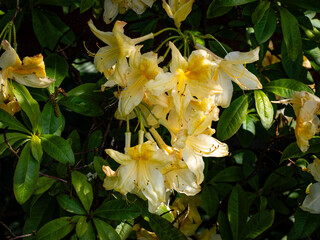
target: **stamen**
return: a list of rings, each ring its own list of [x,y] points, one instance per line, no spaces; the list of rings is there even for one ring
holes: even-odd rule
[[[87,53],[90,57],[95,57],[96,54],[88,50],[88,49],[85,44],[85,41],[83,41],[84,48],[86,49]]]

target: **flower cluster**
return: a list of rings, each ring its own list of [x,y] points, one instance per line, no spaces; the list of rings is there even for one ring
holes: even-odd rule
[[[104,182],[104,187],[109,190],[113,189],[123,194],[133,193],[148,201],[150,211],[155,212],[161,203],[166,203],[167,192],[174,190],[192,197],[201,190],[200,185],[204,179],[204,165],[203,157],[223,157],[228,155],[228,145],[212,137],[216,130],[211,128],[212,121],[219,121],[219,107],[228,107],[231,101],[233,89],[232,81],[245,90],[263,88],[257,77],[246,69],[244,64],[258,60],[259,47],[247,53],[231,52],[222,59],[200,44],[196,44],[189,57],[183,56],[173,42],[169,42],[169,48],[171,52],[171,60],[168,67],[160,67],[159,63],[164,59],[153,52],[141,53],[142,45],[136,45],[157,35],[150,34],[133,40],[124,34],[124,22],[116,21],[112,32],[103,32],[97,29],[90,20],[89,25],[93,33],[101,40],[107,44],[95,54],[94,63],[98,71],[104,74],[108,80],[102,88],[118,86],[115,96],[119,99],[116,115],[118,119],[127,120],[138,117],[141,127],[139,134],[139,144],[131,148],[131,134],[128,129],[126,136],[126,146],[123,154],[110,148],[106,150],[107,154],[121,165],[116,171],[107,166],[103,169],[107,176]],[[156,130],[161,125],[171,133],[171,145],[166,144]],[[144,137],[148,139],[146,143]]]
[[[31,57],[25,57],[22,62],[14,49],[13,49],[8,41],[4,40],[1,45],[5,51],[0,57],[0,65],[1,69],[0,76],[0,108],[8,112],[12,115],[20,110],[20,106],[14,96],[12,84],[11,86],[9,79],[14,80],[19,83],[26,86],[37,88],[46,88],[54,81],[46,76],[45,67],[42,54]]]

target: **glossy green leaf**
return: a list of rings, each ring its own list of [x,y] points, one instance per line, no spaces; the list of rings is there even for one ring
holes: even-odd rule
[[[41,144],[44,151],[50,156],[60,162],[65,164],[69,163],[73,165],[75,161],[74,155],[70,145],[69,144],[64,138],[54,135],[48,134],[44,134],[46,135],[41,135]]]
[[[99,238],[105,240],[120,240],[120,238],[116,231],[112,228],[112,226],[105,222],[97,218],[93,218],[93,221],[98,233]]]
[[[254,25],[254,30],[255,36],[259,44],[261,44],[269,40],[274,33],[275,32],[277,23],[276,16],[273,9],[270,8],[263,14],[261,19]]]
[[[35,159],[32,155],[31,151],[30,142],[28,142],[24,147],[22,151],[18,162],[15,170],[13,182],[13,188],[16,199],[18,203],[22,204],[27,201],[32,194],[36,186],[38,178],[40,166],[40,162]]]
[[[70,140],[71,140],[71,146],[73,151],[76,152],[80,152],[81,150],[81,139],[79,134],[77,130],[75,128],[69,135],[67,139]]]
[[[87,155],[89,163],[90,162],[92,162],[95,154],[96,156],[98,152],[98,146],[99,148],[101,144],[103,139],[103,134],[101,130],[96,130],[98,131],[95,131],[91,134],[88,142],[87,149],[97,149],[97,151],[88,153]]]
[[[217,138],[222,141],[224,141],[231,137],[237,132],[245,118],[246,117],[249,103],[247,95],[243,95],[232,102],[228,108],[224,110],[224,111],[220,117],[217,128]]]
[[[140,208],[135,205],[128,205],[128,203],[124,200],[112,200],[104,202],[100,207],[99,207],[94,211],[94,215],[103,218],[111,220],[115,220],[132,219],[138,217],[141,213],[141,212]]]
[[[219,205],[219,197],[217,192],[214,187],[207,185],[205,185],[201,193],[202,201],[202,205],[207,214],[211,217],[213,217],[216,213],[218,209]]]
[[[86,214],[86,212],[79,201],[75,198],[70,198],[69,195],[64,194],[57,196],[57,200],[61,208],[62,208],[67,211],[71,213],[78,214]]]
[[[215,0],[213,0],[209,6],[207,12],[207,18],[213,18],[221,16],[225,14],[231,10],[232,8],[232,6],[223,6],[217,5]]]
[[[68,63],[64,58],[59,55],[55,53],[50,55],[43,61],[45,62],[47,77],[48,75],[51,79],[55,79],[55,83],[54,81],[49,87],[49,90],[51,94],[55,91],[55,87],[59,87],[61,83],[68,74]]]
[[[15,118],[9,114],[9,113],[2,109],[0,109],[0,127],[3,128],[7,127],[8,125],[8,129],[13,130],[14,130],[26,133],[26,134],[30,134],[31,132],[21,123]]]
[[[233,189],[230,195],[228,203],[228,218],[232,232],[233,238],[235,240],[242,239],[242,238],[244,234],[244,228],[246,224],[248,213],[248,200],[246,194],[243,190],[240,185],[237,184]]]
[[[265,84],[263,89],[266,91],[271,92],[282,97],[287,98],[291,98],[294,93],[298,91],[306,91],[313,94],[313,92],[309,87],[302,83],[296,80],[292,79],[280,79],[278,80],[272,81],[266,84]]]
[[[229,221],[227,216],[224,212],[220,211],[218,217],[219,229],[222,239],[228,239],[232,240],[233,238],[231,229]]]
[[[316,136],[309,140],[309,145],[310,145],[309,149],[305,152],[302,152],[298,146],[296,142],[292,143],[284,149],[283,154],[282,154],[280,163],[281,163],[285,160],[289,159],[290,158],[298,158],[310,153],[318,153],[320,148],[320,137],[318,136]]]
[[[47,223],[40,228],[36,235],[36,240],[59,240],[63,238],[71,232],[74,228],[76,224],[77,223],[71,219],[73,218],[69,217],[60,217],[62,218],[55,219]]]
[[[87,228],[85,233],[80,237],[79,236],[79,240],[91,240],[96,238],[96,235],[95,230],[93,226],[92,222],[91,220],[87,222]]]
[[[273,107],[268,97],[263,91],[259,90],[255,90],[254,92],[255,100],[255,104],[257,112],[261,120],[262,125],[265,129],[269,129],[271,126],[273,122],[273,118],[274,112]]]
[[[37,101],[33,99],[26,87],[18,83],[13,81],[12,83],[14,87],[13,91],[15,96],[17,99],[22,110],[25,112],[29,119],[31,124],[32,124],[33,131],[35,131],[37,127],[40,114],[40,110],[39,105]]]
[[[76,233],[79,238],[83,236],[86,232],[88,229],[88,224],[86,220],[87,220],[87,216],[81,216],[77,223],[76,228]]]
[[[243,148],[248,148],[252,143],[255,137],[255,120],[252,119],[250,115],[246,115],[246,116],[241,126],[236,135],[239,140],[240,144]],[[243,141],[243,139],[246,139],[246,141]]]
[[[51,186],[58,180],[44,176],[43,177],[39,177],[34,191],[33,194],[35,195],[42,194],[51,188]]]
[[[40,138],[36,135],[33,135],[31,138],[30,144],[31,150],[33,156],[37,161],[41,161],[41,159],[43,154],[42,145],[41,147],[41,142]]]
[[[273,223],[275,215],[275,211],[273,210],[270,211],[266,210],[262,210],[251,217],[246,226],[246,239],[255,239],[261,234],[269,228]]]
[[[216,4],[222,6],[236,6],[246,4],[248,3],[258,1],[256,0],[216,0]]]
[[[291,61],[288,55],[287,49],[284,42],[282,42],[281,49],[281,62],[284,69],[289,78],[299,80],[300,72],[302,71],[303,57],[302,52],[300,52],[300,53],[295,61]]]
[[[184,234],[176,228],[168,221],[160,216],[154,214],[150,214],[148,215],[149,221],[150,222],[148,222],[151,228],[159,238],[159,239],[168,240],[187,240],[187,239]]]
[[[30,136],[26,135],[22,133],[12,132],[14,133],[6,133],[6,137],[8,141],[11,146],[15,143],[21,140],[25,140],[26,141],[30,139]],[[8,147],[7,143],[6,143],[4,138],[4,134],[1,134],[0,137],[0,155],[3,154],[4,151],[8,149]],[[0,114],[1,116],[1,111]],[[22,142],[21,144],[23,144]]]
[[[91,0],[81,0],[80,9],[80,13],[82,13],[86,11],[91,8],[94,4],[95,2]]]
[[[222,170],[215,176],[210,180],[210,184],[212,184],[216,182],[235,182],[240,181],[244,178],[242,168],[241,166],[230,166],[232,167],[228,167]]]
[[[295,61],[302,50],[302,45],[301,36],[299,28],[299,24],[295,16],[292,15],[286,8],[280,7],[279,7],[281,22],[282,31],[285,43],[287,48],[288,56],[291,61]]]
[[[103,94],[96,92],[100,90],[100,86],[96,84],[91,83],[87,83],[79,86],[73,89],[67,93],[67,97],[65,97],[60,100],[60,104],[61,104],[66,107],[75,112],[86,116],[100,116],[104,113],[101,107],[100,106],[100,102],[103,98]]]
[[[61,113],[60,109],[58,105],[54,106],[51,102],[47,102],[44,107],[39,120],[39,131],[43,134],[53,134],[59,136],[60,136],[65,126],[65,119],[63,115]]]
[[[121,240],[123,240],[127,239],[132,231],[134,225],[134,221],[132,218],[131,220],[127,220],[123,221],[119,224],[117,225],[116,229],[115,229],[118,234],[119,235]]]
[[[251,17],[253,24],[257,24],[263,17],[266,11],[270,8],[270,4],[272,4],[268,1],[261,1],[257,6],[251,16]]]
[[[77,171],[73,171],[75,172],[72,172],[72,183],[81,202],[88,214],[89,212],[92,204],[93,198],[93,190],[91,185],[88,181],[86,176],[83,174]]]

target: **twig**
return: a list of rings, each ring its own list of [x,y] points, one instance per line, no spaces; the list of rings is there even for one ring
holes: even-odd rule
[[[110,131],[111,125],[113,119],[113,115],[111,115],[111,117],[108,123],[107,128],[104,134],[102,142],[100,146],[99,155],[100,156],[102,155],[104,148],[103,150],[106,140],[106,139]]]
[[[13,149],[9,142],[7,138],[6,133],[8,129],[8,128],[7,126],[4,130],[3,135],[4,133],[4,138],[5,142],[8,146],[12,153],[19,159],[20,158],[16,151]]]
[[[67,183],[68,183],[68,181],[57,177],[48,175],[41,172],[39,172],[40,175],[45,176],[50,178],[55,179],[62,182]]]
[[[16,10],[14,15],[11,21],[14,22],[15,19],[19,11],[21,11],[21,9],[19,5],[19,0],[17,0]]]
[[[6,224],[1,221],[0,220],[0,224],[4,226],[3,227],[7,229],[11,236],[15,237],[16,236],[12,231]]]
[[[15,238],[11,238],[8,240],[12,240],[19,239],[27,237],[34,236],[34,233],[29,233],[31,234],[26,234],[14,237]]]
[[[96,148],[92,148],[94,149],[85,150],[87,151],[78,152],[74,153],[75,156],[84,154],[97,151],[99,149]]]

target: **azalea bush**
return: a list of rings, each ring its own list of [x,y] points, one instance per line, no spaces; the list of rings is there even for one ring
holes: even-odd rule
[[[129,1],[109,0],[18,0],[1,2],[0,26],[1,53],[0,58],[0,111],[1,229],[5,238],[12,239],[101,239],[105,240],[144,239],[195,239],[199,240],[220,239],[234,240],[251,239],[318,239],[320,226],[320,119],[319,76],[320,70],[320,2],[308,0],[273,1],[263,0],[181,0],[133,0]]]

